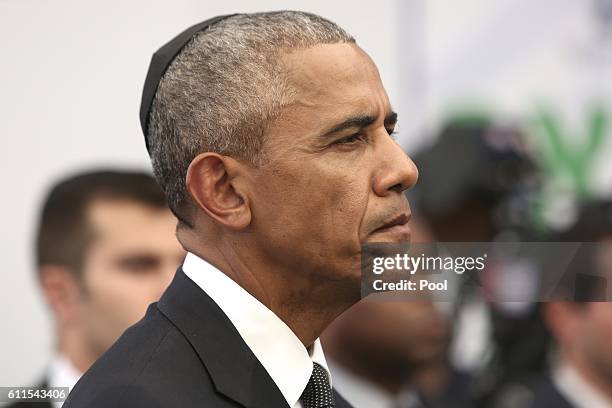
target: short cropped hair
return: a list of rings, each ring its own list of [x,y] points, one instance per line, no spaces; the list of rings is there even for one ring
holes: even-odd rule
[[[356,40],[336,24],[314,14],[295,11],[279,11],[238,15],[226,18],[194,36],[171,64],[160,82],[150,112],[147,137],[154,173],[166,195],[170,208],[184,225],[191,226],[187,210],[193,207],[187,193],[185,181],[187,170],[194,157],[203,152],[214,152],[246,161],[254,165],[260,164],[263,139],[267,124],[291,101],[292,91],[280,57],[284,53],[321,44],[352,43]]]
[[[68,267],[75,275],[80,273],[85,254],[93,236],[91,227],[88,223],[87,212],[92,203],[102,200],[134,202],[157,209],[168,209],[163,192],[152,176],[146,173],[137,171],[117,171],[99,170],[71,176],[60,181],[51,188],[45,200],[41,210],[36,239],[36,258],[39,271],[42,266],[51,265]]]

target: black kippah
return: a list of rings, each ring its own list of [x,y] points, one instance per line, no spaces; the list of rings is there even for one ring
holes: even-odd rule
[[[148,125],[150,112],[154,98],[158,88],[159,83],[168,68],[174,59],[189,42],[195,34],[224,19],[236,15],[237,14],[225,15],[217,16],[192,26],[179,34],[160,48],[153,54],[144,85],[141,102],[140,111],[140,122],[144,135],[147,149],[149,152],[148,131]]]

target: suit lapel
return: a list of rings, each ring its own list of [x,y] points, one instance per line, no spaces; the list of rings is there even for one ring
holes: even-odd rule
[[[190,343],[209,373],[217,391],[247,407],[260,408],[289,407],[282,394],[265,369],[253,354],[229,319],[211,298],[179,269],[170,285],[156,306],[169,320],[173,322]]]

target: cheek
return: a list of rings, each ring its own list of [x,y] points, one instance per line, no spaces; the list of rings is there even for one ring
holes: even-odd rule
[[[279,246],[274,252],[278,253],[291,254],[291,259],[286,261],[307,266],[313,270],[335,270],[352,275],[359,274],[359,267],[353,272],[352,264],[358,265],[356,256],[360,251],[359,228],[363,211],[363,201],[355,192],[351,185],[347,183],[333,184],[329,182],[322,181],[315,183],[310,182],[302,184],[307,188],[287,191],[274,213],[277,215],[266,228],[273,226],[272,237],[267,241]]]
[[[590,304],[591,310],[590,309],[591,316],[585,329],[589,334],[591,342],[600,343],[594,346],[601,350],[607,350],[608,355],[612,356],[612,348],[609,347],[609,340],[612,339],[612,308],[610,303],[606,302],[598,302]]]
[[[96,269],[91,268],[87,284],[88,298],[92,318],[97,319],[110,329],[122,331],[139,320],[144,314],[148,305],[156,300],[155,296],[157,293],[152,286],[143,279],[137,279],[120,271]]]
[[[367,205],[367,200],[361,192],[361,188],[355,183],[350,180],[334,180],[322,186],[317,190],[319,201],[315,201],[309,209],[309,213],[303,220],[316,220],[316,222],[309,221],[304,223],[304,226],[317,229],[313,233],[317,237],[316,241],[326,248],[335,248],[343,252],[353,253],[360,249],[360,230],[365,209]]]
[[[354,278],[360,276],[360,255],[361,249],[360,228],[368,202],[368,187],[367,178],[360,174],[358,166],[349,170],[341,166],[325,163],[302,160],[278,170],[276,174],[270,172],[267,180],[263,178],[258,183],[263,187],[253,202],[253,216],[252,231],[257,237],[256,241],[266,255],[271,261],[284,265],[288,268],[301,270],[306,274],[324,273],[326,277],[343,278],[347,277]]]
[[[360,176],[353,173],[349,176],[341,176],[346,170],[330,168],[318,168],[314,166],[304,165],[298,168],[285,169],[278,174],[283,174],[282,178],[267,183],[258,200],[262,205],[255,215],[265,217],[269,225],[276,225],[287,234],[298,235],[307,242],[312,241],[324,242],[327,246],[333,240],[357,239],[360,225],[367,205],[367,187]],[[309,169],[308,173],[303,169]]]

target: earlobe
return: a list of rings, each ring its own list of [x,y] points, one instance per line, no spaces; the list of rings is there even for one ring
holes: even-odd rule
[[[191,161],[186,177],[186,184],[187,190],[197,208],[205,213],[218,224],[236,230],[241,230],[247,227],[251,222],[251,213],[247,193],[240,188],[240,181],[244,165],[229,157],[215,153],[207,152],[199,155]]]

